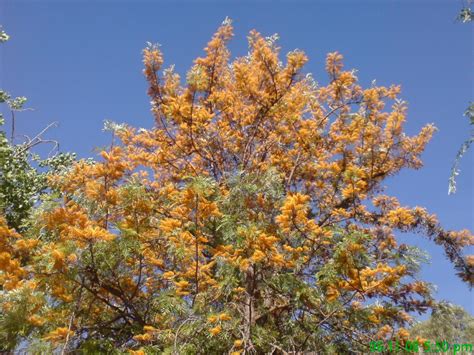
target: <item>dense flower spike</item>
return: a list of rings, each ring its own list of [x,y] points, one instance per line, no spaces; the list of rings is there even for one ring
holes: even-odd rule
[[[127,126],[114,126],[112,147],[101,152],[101,163],[79,162],[67,173],[51,178],[51,184],[62,193],[56,201],[46,206],[37,223],[42,237],[39,246],[0,226],[0,268],[5,290],[23,287],[23,280],[33,280],[40,303],[28,318],[29,324],[48,341],[71,349],[110,345],[137,353],[247,353],[323,351],[341,353],[366,350],[370,340],[384,338],[406,339],[411,311],[425,312],[432,304],[430,285],[415,278],[422,255],[415,248],[396,242],[395,231],[418,231],[443,247],[463,281],[473,284],[473,257],[462,255],[463,247],[473,245],[474,239],[470,232],[443,231],[435,217],[420,207],[403,207],[396,198],[382,195],[382,181],[405,168],[421,168],[420,156],[435,129],[430,124],[411,138],[402,131],[408,108],[399,98],[400,86],[361,88],[354,71],[344,70],[341,53],[330,53],[325,61],[330,83],[323,87],[301,71],[308,59],[302,51],[289,52],[284,63],[280,59],[275,37],[266,38],[254,30],[249,34],[249,55],[231,61],[227,43],[233,35],[231,23],[227,19],[208,43],[204,57],[197,59],[187,74],[184,87],[172,67],[162,72],[163,56],[158,46],[150,44],[144,51],[144,65],[155,123],[154,128],[137,130]]]

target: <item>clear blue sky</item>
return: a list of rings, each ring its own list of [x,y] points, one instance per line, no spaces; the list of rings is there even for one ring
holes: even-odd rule
[[[424,206],[437,215],[444,226],[451,229],[473,228],[473,148],[461,163],[462,172],[458,180],[458,194],[447,196],[447,182],[452,162],[459,146],[468,134],[468,122],[462,115],[473,95],[473,51],[472,25],[453,21],[462,6],[461,0],[399,1],[185,1],[44,1],[0,0],[0,20],[12,39],[1,48],[0,86],[15,95],[26,95],[35,111],[20,114],[18,132],[34,133],[51,121],[59,121],[61,125],[49,134],[60,141],[62,150],[77,152],[80,157],[94,156],[93,148],[107,143],[109,137],[101,131],[104,119],[130,123],[137,127],[150,127],[152,123],[145,83],[142,73],[141,51],[146,41],[159,42],[164,52],[166,64],[176,64],[176,69],[183,74],[208,41],[217,27],[227,15],[234,20],[236,35],[230,47],[234,55],[245,55],[247,51],[246,34],[254,28],[266,35],[279,34],[283,52],[296,48],[304,50],[311,59],[305,70],[312,73],[317,81],[325,84],[324,61],[326,53],[337,50],[344,55],[346,67],[358,69],[358,75],[362,82],[368,84],[375,78],[379,84],[399,83],[402,87],[402,96],[409,104],[407,132],[414,135],[425,123],[433,122],[439,129],[424,155],[425,167],[418,171],[406,171],[387,182],[387,193],[398,196],[402,204]],[[427,249],[432,256],[432,263],[423,269],[422,277],[438,285],[437,298],[450,300],[474,312],[473,293],[455,277],[453,267],[446,261],[441,249],[419,235],[408,234],[401,239]]]

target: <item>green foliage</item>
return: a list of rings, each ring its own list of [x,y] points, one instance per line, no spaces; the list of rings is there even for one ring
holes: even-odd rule
[[[60,153],[52,157],[46,159],[42,159],[32,153],[27,144],[18,144],[14,145],[8,142],[5,136],[5,132],[2,131],[0,137],[0,208],[8,222],[9,226],[21,231],[25,230],[28,223],[28,218],[32,212],[32,208],[38,203],[42,195],[48,188],[48,184],[47,180],[49,175],[60,171],[71,165],[75,158],[75,154],[65,153]]]
[[[12,132],[12,142],[8,141],[4,127],[5,121],[4,117],[0,115],[0,210],[6,218],[9,226],[21,232],[27,229],[28,219],[33,211],[33,207],[38,204],[42,195],[48,188],[48,175],[58,173],[72,165],[76,155],[68,153],[60,153],[42,160],[38,155],[33,153],[32,148],[42,141],[39,134],[35,139],[18,144],[14,144],[13,139],[14,132]],[[12,114],[12,131],[14,127],[14,113],[22,111],[27,100],[25,96],[12,97],[7,91],[0,89],[0,104],[4,103]],[[6,42],[10,37],[0,28],[0,43]]]
[[[27,98],[22,96],[20,97],[16,97],[12,98],[12,96],[7,92],[3,90],[0,90],[0,103],[6,103],[10,109],[14,111],[18,111],[23,109],[26,102],[27,102]]]
[[[278,211],[269,219],[258,215],[253,218],[249,218],[248,211],[248,203],[254,200],[258,193],[265,195],[269,202],[276,203],[281,203],[284,196],[284,187],[282,179],[274,170],[270,169],[264,176],[260,176],[253,174],[246,174],[239,172],[234,175],[229,177],[229,194],[224,198],[220,199],[224,215],[217,227],[225,242],[237,243],[238,246],[242,241],[240,236],[244,231],[259,228],[264,229],[264,227],[272,222]]]
[[[451,343],[455,343],[459,344],[472,342],[474,338],[474,317],[461,307],[444,301],[437,304],[433,309],[431,317],[428,320],[415,324],[411,330],[412,338],[419,337],[432,341],[441,340],[447,340]]]
[[[27,288],[23,288],[13,292],[5,293],[0,293],[0,303],[5,307],[12,307],[6,312],[4,311],[0,313],[0,351],[9,350],[14,349],[17,344],[20,344],[20,340],[24,340],[27,335],[31,334],[33,327],[27,320],[34,309],[41,306],[41,301],[43,298],[39,293]]]
[[[103,339],[105,340],[90,339],[92,340],[87,340],[82,343],[77,351],[82,355],[106,354],[110,355],[115,354],[120,354],[122,353],[115,348],[113,343],[111,340]]]

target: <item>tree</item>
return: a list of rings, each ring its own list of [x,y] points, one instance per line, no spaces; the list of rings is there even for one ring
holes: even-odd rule
[[[430,318],[427,320],[416,324],[412,327],[411,332],[414,336],[432,341],[440,340],[439,341],[447,340],[452,344],[463,344],[470,343],[474,337],[474,317],[467,312],[462,307],[446,302],[439,302],[436,307],[434,307]]]
[[[426,125],[417,136],[409,137],[403,132],[407,104],[398,99],[399,86],[361,88],[353,71],[344,71],[340,53],[330,53],[325,61],[330,83],[323,87],[301,71],[308,58],[298,49],[287,54],[285,64],[281,63],[275,37],[265,38],[254,30],[249,34],[249,55],[231,61],[227,45],[234,32],[227,18],[207,45],[204,57],[196,59],[181,87],[179,75],[170,68],[159,74],[164,60],[158,46],[150,43],[144,51],[144,73],[148,82],[155,124],[153,128],[136,130],[128,125],[106,124],[112,135],[110,147],[101,151],[101,162],[78,161],[69,171],[50,177],[49,182],[61,195],[42,206],[31,234],[19,236],[5,229],[1,239],[12,251],[6,264],[18,274],[15,285],[5,278],[7,315],[16,315],[15,324],[22,324],[22,343],[60,351],[109,352],[129,349],[130,353],[261,353],[317,351],[332,353],[367,350],[371,340],[383,338],[407,339],[411,312],[424,312],[432,306],[429,284],[415,277],[425,254],[413,247],[397,243],[394,231],[418,231],[443,248],[463,281],[472,284],[473,257],[464,257],[463,248],[474,243],[470,231],[447,231],[422,207],[402,207],[395,197],[383,195],[381,182],[405,168],[421,168],[420,156],[435,127]],[[39,242],[25,250],[14,249],[18,243],[30,243],[31,239]]]
[[[42,137],[55,123],[50,124],[32,138],[23,135],[21,141],[15,132],[16,114],[29,109],[24,107],[27,101],[27,97],[13,97],[7,92],[0,88],[0,103],[7,107],[10,114],[10,140],[7,139],[7,132],[2,128],[5,124],[5,117],[0,113],[0,167],[0,210],[5,218],[9,227],[21,231],[25,229],[34,207],[39,201],[43,193],[48,189],[47,178],[49,174],[58,173],[71,164],[75,158],[74,154],[57,152],[58,142],[53,140]],[[33,148],[45,144],[54,144],[47,159],[42,159],[39,155],[34,153]],[[9,35],[0,27],[0,43],[4,43],[9,40]]]
[[[26,229],[34,207],[39,201],[48,188],[47,177],[51,174],[57,173],[71,165],[75,155],[66,153],[54,153],[44,160],[31,149],[39,144],[48,143],[58,144],[54,141],[42,139],[42,135],[54,124],[50,124],[34,138],[28,138],[17,145],[14,141],[15,136],[13,128],[10,142],[6,137],[6,131],[0,131],[0,209],[5,217],[9,227],[21,231]],[[25,97],[12,98],[7,92],[0,90],[0,103],[6,103],[12,115],[12,122],[14,122],[14,113],[23,110],[23,105],[27,102]],[[5,124],[5,119],[0,114],[0,128]]]
[[[20,296],[7,293],[16,288],[21,279],[24,271],[20,264],[26,264],[26,260],[19,262],[21,254],[40,242],[33,234],[29,240],[20,239],[20,233],[30,234],[35,211],[35,207],[53,197],[52,191],[48,183],[48,176],[60,173],[70,166],[75,158],[74,154],[56,152],[45,159],[34,153],[34,147],[47,143],[54,143],[57,148],[57,142],[43,138],[43,134],[53,125],[48,126],[33,138],[26,137],[18,144],[19,138],[15,134],[15,114],[25,110],[24,106],[27,101],[25,97],[13,97],[4,90],[0,90],[0,103],[7,107],[10,114],[11,125],[10,140],[7,139],[7,133],[4,128],[5,118],[0,113],[0,304],[3,308],[0,318],[0,350],[16,345],[16,340],[20,337],[24,324],[15,322],[22,313],[9,313],[6,309],[10,298]],[[10,38],[0,26],[0,43],[4,43]]]

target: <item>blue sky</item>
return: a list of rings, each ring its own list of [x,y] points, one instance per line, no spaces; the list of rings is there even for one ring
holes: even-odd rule
[[[145,80],[142,75],[141,51],[147,41],[161,43],[166,65],[175,64],[178,72],[184,74],[196,56],[202,55],[202,49],[223,19],[228,16],[234,20],[235,36],[230,46],[234,56],[245,55],[247,51],[246,34],[254,28],[266,35],[279,34],[282,53],[297,48],[304,50],[310,59],[305,72],[311,72],[318,82],[325,83],[324,62],[326,53],[337,50],[344,55],[346,67],[358,69],[358,78],[366,85],[376,78],[378,84],[402,84],[402,96],[409,104],[407,132],[414,135],[423,125],[433,122],[439,129],[423,155],[425,167],[418,171],[406,171],[386,182],[387,193],[398,196],[403,205],[424,206],[437,215],[444,226],[450,229],[473,229],[473,151],[468,152],[461,164],[462,172],[458,179],[458,194],[447,196],[447,182],[452,162],[461,143],[468,135],[468,122],[462,115],[473,95],[473,38],[472,25],[454,21],[462,5],[461,0],[399,1],[172,1],[48,1],[0,0],[0,22],[11,36],[11,40],[0,48],[0,86],[18,96],[27,96],[33,110],[19,115],[17,131],[27,134],[35,133],[52,121],[58,121],[60,126],[50,132],[49,137],[59,140],[63,151],[76,151],[80,157],[94,156],[94,148],[109,143],[109,137],[101,131],[104,119],[125,122],[137,127],[149,127],[154,123],[150,114]],[[441,249],[419,235],[407,234],[399,239],[423,247],[431,254],[432,262],[423,269],[421,277],[438,285],[437,297],[457,303],[474,313],[473,293],[454,276],[454,270],[446,260]]]

